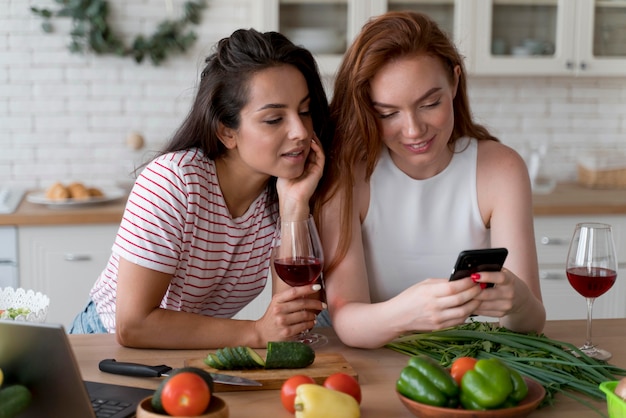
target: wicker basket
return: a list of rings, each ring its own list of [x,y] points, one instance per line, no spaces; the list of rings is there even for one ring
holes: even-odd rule
[[[626,188],[626,153],[612,152],[599,152],[579,158],[578,164],[578,183],[585,186],[593,188]]]

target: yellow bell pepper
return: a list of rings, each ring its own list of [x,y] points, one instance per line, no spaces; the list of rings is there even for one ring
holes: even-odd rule
[[[351,396],[342,392],[326,388],[317,384],[301,384],[297,387],[294,405],[296,418],[334,418],[338,417],[345,418],[360,418],[360,410],[358,402]]]

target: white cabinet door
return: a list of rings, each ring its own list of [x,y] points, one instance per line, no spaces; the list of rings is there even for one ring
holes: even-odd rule
[[[576,58],[575,63],[577,75],[606,76],[624,76],[626,72],[626,0],[578,0],[577,11],[577,19],[574,26],[578,28],[576,41]]]
[[[20,277],[20,287],[42,292],[49,296],[50,302],[47,322],[63,324],[67,329],[76,315],[84,306],[88,300],[90,290],[98,276],[106,266],[119,225],[115,224],[94,225],[26,226],[18,228],[18,238]]]
[[[626,30],[623,23],[626,19],[626,1],[576,0],[474,0],[476,9],[474,23],[471,31],[474,35],[474,56],[470,57],[470,72],[479,75],[575,75],[579,76],[622,75],[626,73]]]
[[[565,273],[565,266],[569,244],[573,234],[575,225],[580,222],[600,222],[607,223],[613,226],[614,237],[620,269],[615,285],[606,293],[595,300],[593,310],[593,318],[603,318],[626,317],[626,275],[626,216],[610,215],[603,216],[592,215],[588,216],[541,216],[535,217],[535,235],[539,262],[541,289],[548,320],[567,319],[586,319],[586,303],[584,298],[571,287]]]
[[[467,0],[251,0],[252,14],[255,20],[252,25],[261,31],[279,31],[296,43],[309,48],[316,58],[322,75],[332,76],[336,73],[347,47],[360,31],[364,23],[373,16],[379,15],[389,10],[413,10],[427,13],[452,35],[464,56],[469,54],[466,48],[471,45],[466,28],[467,22],[471,21],[471,1]],[[460,10],[464,10],[464,18],[460,19]]]

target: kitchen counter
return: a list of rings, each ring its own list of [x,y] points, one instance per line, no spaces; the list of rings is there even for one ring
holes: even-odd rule
[[[29,202],[24,198],[14,213],[0,215],[0,225],[13,225],[20,226],[43,225],[54,225],[107,224],[112,223],[119,224],[121,221],[126,202],[126,197],[117,200],[95,205],[88,205],[71,207],[53,208],[44,205],[36,204]]]
[[[533,201],[534,215],[553,215],[557,216],[566,215],[584,215],[588,214],[603,215],[626,215],[626,190],[622,189],[595,189],[589,188],[573,183],[559,183],[551,193],[547,194],[537,194],[533,195]]]
[[[386,348],[367,350],[350,348],[341,343],[330,328],[324,328],[320,331],[329,337],[329,344],[315,350],[321,352],[339,352],[350,363],[357,374],[363,393],[361,408],[362,417],[413,417],[396,396],[395,382],[409,357]],[[84,379],[155,389],[159,383],[160,379],[129,377],[104,373],[98,370],[98,362],[108,357],[119,361],[140,362],[151,365],[166,364],[172,367],[182,367],[187,359],[203,359],[210,350],[155,350],[126,348],[118,345],[113,334],[94,334],[90,335],[70,335],[69,337]],[[258,416],[280,418],[294,418],[282,407],[279,390],[248,390],[236,392],[221,392],[217,393],[229,406],[231,418]],[[596,319],[594,323],[594,342],[613,353],[610,363],[620,367],[626,367],[626,347],[623,343],[623,331],[626,326],[626,319]],[[555,404],[533,412],[530,418],[553,417],[575,418],[598,417],[597,413],[565,395],[557,394]],[[570,321],[548,321],[544,330],[547,337],[580,345],[584,341],[586,320]],[[606,415],[606,402],[589,401]],[[264,356],[264,349],[259,352]]]
[[[600,215],[617,214],[626,215],[626,190],[612,189],[593,189],[584,187],[574,183],[559,183],[551,193],[545,194],[533,194],[533,200],[534,214],[550,216],[592,214]],[[53,208],[28,202],[24,199],[13,214],[0,214],[0,225],[15,225],[19,226],[36,225],[87,224],[120,223],[127,199],[123,198],[116,201],[99,205],[64,208]]]

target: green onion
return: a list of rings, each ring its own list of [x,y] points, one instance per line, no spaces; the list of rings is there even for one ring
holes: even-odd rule
[[[626,370],[589,357],[572,344],[551,339],[542,334],[523,334],[511,331],[494,323],[473,321],[459,326],[438,331],[405,335],[387,344],[386,347],[409,356],[426,355],[434,359],[445,367],[449,367],[456,358],[465,356],[477,358],[498,358],[510,367],[541,384],[546,389],[546,396],[541,406],[553,404],[555,393],[561,393],[602,414],[587,400],[575,393],[600,401],[605,399],[605,395],[599,388],[599,384],[605,381],[618,380],[618,376],[626,376]]]

